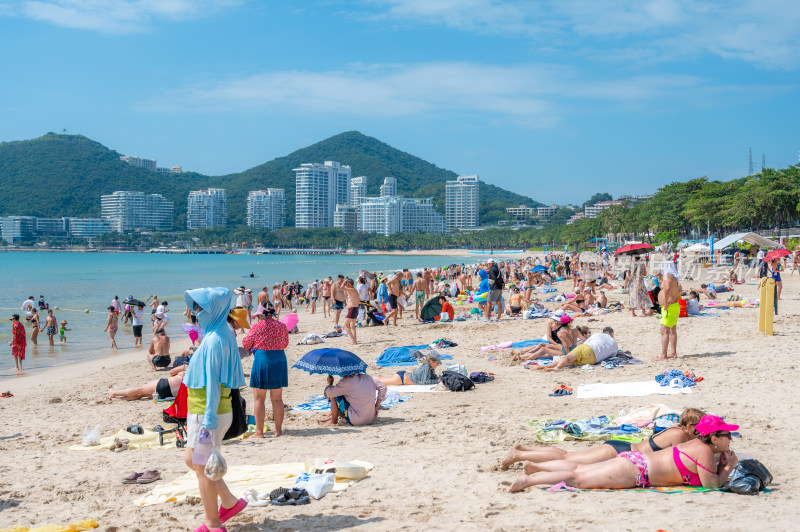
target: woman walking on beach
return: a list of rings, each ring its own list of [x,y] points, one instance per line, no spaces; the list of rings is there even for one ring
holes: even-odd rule
[[[645,317],[648,315],[648,310],[652,305],[652,301],[650,300],[645,282],[645,278],[647,274],[645,264],[639,261],[639,257],[634,255],[630,274],[628,278],[629,304],[632,317],[636,316],[635,310],[640,309]]]
[[[118,314],[113,306],[108,306],[109,313],[106,326],[103,332],[108,332],[109,337],[111,341],[110,349],[118,349],[115,339],[116,334],[118,329]]]
[[[284,405],[282,399],[282,388],[288,386],[288,365],[284,349],[288,346],[288,332],[286,326],[275,318],[274,307],[260,307],[254,316],[260,318],[243,339],[242,343],[245,350],[254,350],[254,361],[251,371],[250,385],[254,393],[254,415],[256,423],[256,433],[251,437],[264,438],[265,403],[267,390],[269,391],[273,412],[273,419],[275,426],[275,435],[279,437],[282,433],[282,424],[284,416]]]
[[[19,314],[13,314],[11,319],[12,323],[12,340],[9,344],[12,348],[12,354],[15,364],[15,371],[22,371],[22,362],[25,357],[25,351],[27,343],[25,329],[20,320]]]
[[[194,464],[193,455],[199,438],[210,437],[214,448],[219,448],[225,434],[232,424],[233,410],[230,391],[246,385],[235,336],[227,324],[230,301],[230,291],[225,288],[203,288],[185,291],[186,304],[192,309],[205,333],[204,339],[190,360],[184,382],[188,390],[188,404],[186,450],[184,455],[185,463],[197,476],[204,513],[204,522],[195,532],[207,532],[221,527],[223,523],[237,514],[247,506],[246,500],[234,497],[224,480],[211,480],[205,474],[205,464]]]

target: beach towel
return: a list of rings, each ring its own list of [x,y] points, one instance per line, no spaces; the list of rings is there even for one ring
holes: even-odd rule
[[[656,418],[672,414],[680,415],[682,413],[678,410],[675,410],[664,404],[651,404],[637,408],[626,414],[613,420],[615,424],[634,424],[648,420],[652,421]]]
[[[297,477],[306,472],[306,464],[302,462],[260,465],[243,465],[229,466],[225,479],[226,484],[235,495],[239,496],[249,489],[253,489],[260,493],[267,493],[280,487],[290,487],[294,485]],[[133,500],[134,504],[138,506],[146,506],[171,502],[179,502],[190,496],[199,498],[199,492],[197,478],[194,472],[188,472],[170,482],[162,483],[143,496]],[[345,490],[357,481],[337,476],[332,492],[337,493]],[[374,466],[370,463],[356,460],[348,462],[363,467],[367,472],[372,470]]]
[[[636,428],[636,432],[628,425],[624,431],[619,424],[610,422],[607,416],[599,416],[588,420],[572,419],[563,420],[543,419],[527,419],[525,424],[535,430],[534,439],[540,442],[559,442],[568,440],[585,441],[603,441],[612,439],[633,442],[638,442],[648,438],[652,433],[652,429],[642,428]]]
[[[320,395],[316,394],[314,396],[307,398],[307,401],[292,408],[292,411],[326,411],[330,410],[330,400]],[[389,408],[412,398],[412,395],[401,396],[398,392],[393,393],[387,393],[387,396],[381,404],[381,407]]]
[[[100,444],[93,446],[74,445],[69,448],[72,451],[91,451],[102,450],[108,452],[109,447],[113,444],[116,438],[128,440],[128,450],[145,449],[176,449],[176,439],[175,432],[163,433],[163,445],[159,445],[159,434],[152,431],[152,427],[144,427],[144,433],[140,435],[128,432],[124,429],[119,430],[113,434],[100,439]],[[242,439],[255,432],[255,425],[249,425],[247,432],[238,437],[223,441],[223,444]]]
[[[721,489],[687,486],[680,486],[656,487],[652,486],[647,488],[636,488],[614,489],[595,488],[591,489],[581,489],[573,488],[569,491],[573,492],[590,491],[612,492],[623,491],[655,492],[668,494],[683,493],[697,493],[718,491],[722,491]],[[556,493],[558,490],[554,490]]]
[[[662,386],[654,380],[650,381],[632,382],[624,382],[607,384],[603,383],[585,384],[578,385],[576,397],[586,399],[612,397],[634,397],[652,395],[657,394],[666,395],[686,393],[692,393],[691,388],[672,388],[668,386]]]
[[[411,394],[418,393],[446,393],[450,390],[440,390],[434,389],[437,385],[403,385],[401,386],[387,386],[388,391],[387,394],[392,392],[405,394],[407,393]]]
[[[623,365],[628,365],[643,364],[645,362],[632,356],[629,351],[618,351],[618,353],[614,355],[603,361],[603,364],[613,364],[618,366]]]
[[[376,366],[381,367],[406,366],[414,366],[420,363],[414,356],[414,352],[430,348],[426,343],[425,345],[393,347],[387,348],[378,358],[376,362]],[[440,354],[440,359],[452,359],[453,357],[449,355]]]
[[[542,339],[536,339],[532,340],[529,340],[517,342],[512,343],[511,348],[517,349],[545,343],[550,343],[546,340]]]
[[[87,519],[82,521],[66,525],[48,525],[40,527],[32,528],[21,526],[14,527],[0,530],[0,532],[79,532],[99,527],[98,523],[92,519]]]

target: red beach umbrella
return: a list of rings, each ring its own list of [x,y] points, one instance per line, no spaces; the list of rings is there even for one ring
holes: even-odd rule
[[[780,249],[774,250],[767,253],[762,262],[768,262],[773,260],[777,258],[781,258],[792,254],[792,252],[787,249],[784,248]]]
[[[636,255],[649,253],[655,249],[652,245],[644,243],[639,243],[637,244],[630,244],[622,247],[618,249],[615,253],[615,255]]]

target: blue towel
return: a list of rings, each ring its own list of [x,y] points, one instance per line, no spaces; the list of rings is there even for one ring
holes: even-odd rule
[[[330,400],[323,398],[298,405],[292,408],[293,411],[326,411],[330,409]],[[382,407],[389,408],[398,404],[412,398],[411,394],[407,396],[401,396],[398,401],[391,402],[385,400],[381,404]]]
[[[429,348],[429,345],[393,347],[388,348],[377,358],[376,365],[379,367],[407,366],[414,366],[420,363],[413,355],[414,352]],[[454,358],[449,355],[439,354],[442,360]]]
[[[512,343],[511,347],[516,349],[518,348],[522,348],[531,346],[544,343],[548,343],[547,341],[540,339],[530,340]]]

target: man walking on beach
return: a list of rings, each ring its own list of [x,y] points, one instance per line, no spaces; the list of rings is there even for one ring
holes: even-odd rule
[[[340,274],[337,277],[337,281],[332,284],[332,295],[333,303],[331,308],[334,313],[334,328],[338,327],[339,325],[340,314],[344,308],[345,300],[345,293],[343,289],[344,283],[345,283],[344,276]]]
[[[134,340],[135,341],[134,346],[142,346],[142,334],[144,311],[144,305],[139,304],[137,310],[132,312],[132,325]]]
[[[487,261],[488,269],[487,271],[490,289],[488,294],[485,312],[485,318],[490,321],[491,317],[491,311],[495,303],[497,304],[498,308],[497,320],[499,321],[501,313],[501,307],[502,292],[504,285],[503,278],[495,259],[491,258]]]
[[[398,297],[401,293],[402,287],[401,281],[402,275],[402,271],[397,271],[395,275],[388,281],[387,286],[389,295],[388,296],[388,303],[389,311],[384,320],[384,325],[389,325],[390,317],[393,321],[392,325],[397,326],[398,304]]]
[[[677,324],[680,311],[678,300],[680,292],[680,286],[679,275],[673,263],[668,262],[661,265],[661,271],[662,276],[661,289],[658,295],[658,301],[662,308],[661,329],[662,349],[661,356],[655,360],[661,360],[669,358],[677,358]],[[669,348],[671,344],[671,351]]]
[[[15,371],[22,371],[22,362],[25,357],[25,353],[27,342],[25,329],[20,321],[20,316],[14,313],[10,319],[12,322],[12,339],[9,344],[12,348],[12,357],[14,358],[15,366]]]
[[[415,298],[415,316],[419,321],[421,309],[424,305],[429,293],[429,285],[421,272],[418,272],[416,280],[414,282],[413,286]]]

